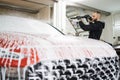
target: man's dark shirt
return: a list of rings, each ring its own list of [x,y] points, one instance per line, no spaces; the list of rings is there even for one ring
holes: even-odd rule
[[[93,23],[88,24],[90,25],[86,25],[81,21],[80,20],[79,24],[82,29],[86,31],[89,31],[89,38],[95,39],[99,40],[102,33],[102,29],[104,28],[105,24],[105,23],[100,21],[96,21]]]

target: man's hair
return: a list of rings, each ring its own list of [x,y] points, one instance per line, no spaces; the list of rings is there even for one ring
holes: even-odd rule
[[[101,15],[101,12],[97,11],[95,11],[93,12]]]

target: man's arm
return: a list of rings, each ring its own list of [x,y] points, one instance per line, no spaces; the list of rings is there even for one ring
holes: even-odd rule
[[[79,24],[82,29],[86,31],[95,30],[99,30],[104,28],[105,24],[106,23],[102,22],[98,21],[94,23],[90,23],[89,25],[85,25],[81,20],[79,23]]]

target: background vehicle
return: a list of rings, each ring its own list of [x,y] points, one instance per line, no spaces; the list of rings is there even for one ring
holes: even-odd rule
[[[7,16],[3,15],[4,16],[0,16],[0,23],[1,21],[0,30],[0,56],[1,78],[3,80],[8,80],[6,79],[13,80],[18,80],[16,79],[23,80],[31,80],[35,79],[42,80],[56,80],[58,79],[63,80],[67,79],[68,80],[79,80],[77,79],[88,80],[90,79],[95,80],[104,80],[102,79],[109,80],[118,80],[119,74],[119,59],[115,51],[111,46],[104,42],[91,39],[74,37],[67,36],[63,35],[58,31],[56,29],[49,25],[36,20],[34,20],[23,18],[11,16]]]

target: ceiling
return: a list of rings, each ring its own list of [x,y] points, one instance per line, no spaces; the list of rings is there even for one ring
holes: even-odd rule
[[[78,3],[84,4],[83,5],[90,6],[90,7],[96,8],[101,10],[108,11],[108,12],[116,12],[116,11],[120,11],[120,0],[76,0],[76,1],[78,1]],[[74,0],[75,1],[75,0]]]

